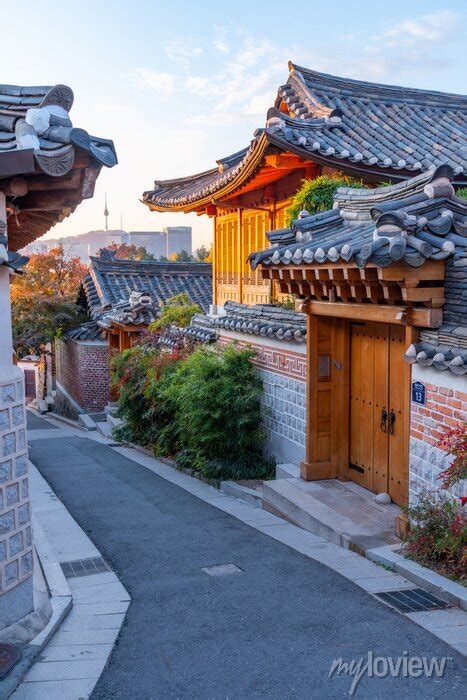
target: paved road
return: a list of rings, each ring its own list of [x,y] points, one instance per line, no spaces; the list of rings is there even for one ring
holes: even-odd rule
[[[337,656],[349,660],[367,656],[369,649],[379,655],[398,657],[402,654],[451,657],[445,677],[437,681],[426,679],[363,679],[356,697],[387,698],[439,698],[461,694],[466,681],[462,673],[463,658],[449,647],[401,615],[384,606],[337,573],[275,541],[173,485],[111,449],[84,437],[53,437],[53,430],[48,439],[32,440],[31,457],[68,509],[113,566],[133,600],[113,654],[95,689],[93,698],[131,698],[137,700],[184,698],[346,698],[351,678],[327,679],[331,663]],[[202,571],[202,567],[234,563],[244,572],[213,579]]]

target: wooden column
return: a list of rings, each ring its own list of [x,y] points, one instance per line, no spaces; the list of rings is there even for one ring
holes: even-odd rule
[[[237,258],[236,265],[238,272],[238,299],[241,304],[243,301],[243,278],[244,256],[244,239],[242,227],[243,220],[242,213],[242,209],[238,207],[237,214],[237,226],[238,230],[237,251]]]
[[[307,320],[307,424],[306,449],[306,461],[301,463],[301,477],[306,480],[316,480],[332,478],[334,476],[331,455],[331,349],[332,319],[320,318],[308,313]]]
[[[218,287],[217,276],[218,264],[217,257],[218,253],[217,230],[217,215],[214,215],[213,220],[213,240],[212,263],[212,280],[213,294],[212,301],[213,305],[217,305],[217,285]]]

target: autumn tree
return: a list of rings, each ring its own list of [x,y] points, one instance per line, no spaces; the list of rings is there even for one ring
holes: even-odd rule
[[[51,299],[75,302],[78,289],[84,277],[87,268],[81,262],[79,258],[68,258],[62,244],[46,253],[32,254],[23,275],[15,275],[12,280],[11,291],[12,302],[24,300]]]
[[[46,351],[47,345],[60,335],[83,320],[83,310],[76,305],[77,294],[87,269],[78,258],[68,258],[62,245],[45,253],[40,253],[32,255],[23,275],[15,275],[12,280],[11,289],[13,333],[14,347],[19,357],[31,352],[42,356]]]
[[[170,261],[175,262],[192,262],[193,258],[186,250],[182,250],[182,251],[170,254]]]
[[[150,260],[155,260],[154,256],[150,253],[147,250],[144,246],[137,246],[133,244],[121,243],[113,243],[99,250],[99,255],[103,249],[105,251],[110,251],[115,259],[122,259],[139,261]]]

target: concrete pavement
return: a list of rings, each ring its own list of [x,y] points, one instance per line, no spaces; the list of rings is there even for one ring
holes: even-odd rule
[[[32,442],[31,458],[101,553],[112,565],[132,599],[120,636],[92,697],[138,698],[343,697],[350,687],[351,677],[328,678],[332,660],[341,657],[346,661],[366,657],[369,650],[378,655],[397,657],[404,655],[450,657],[443,679],[416,678],[363,678],[358,689],[359,697],[441,697],[447,693],[460,692],[464,681],[461,655],[410,620],[371,598],[362,588],[403,585],[404,580],[354,555],[280,521],[270,514],[236,503],[216,492],[211,505],[158,476],[128,456],[132,451],[115,449],[72,431],[40,433],[38,425]],[[303,539],[303,549],[314,547],[328,567],[276,541],[292,537]],[[219,576],[208,575],[203,569],[226,564],[235,564],[241,571]],[[352,577],[355,571],[368,583],[356,585],[329,567],[344,568]],[[253,528],[228,514],[246,508]],[[175,472],[172,482],[183,476]],[[336,564],[336,549],[342,559]],[[200,494],[206,485],[198,483]]]

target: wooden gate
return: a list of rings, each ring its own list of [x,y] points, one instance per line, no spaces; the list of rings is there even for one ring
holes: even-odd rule
[[[388,492],[394,502],[400,505],[406,501],[408,488],[407,483],[407,465],[405,461],[405,421],[409,419],[405,414],[405,389],[403,352],[405,335],[403,327],[382,323],[351,323],[350,330],[350,428],[349,451],[349,479],[375,492]]]
[[[30,370],[26,369],[24,370],[25,382],[25,393],[26,401],[28,402],[36,398],[36,375],[35,370]]]

